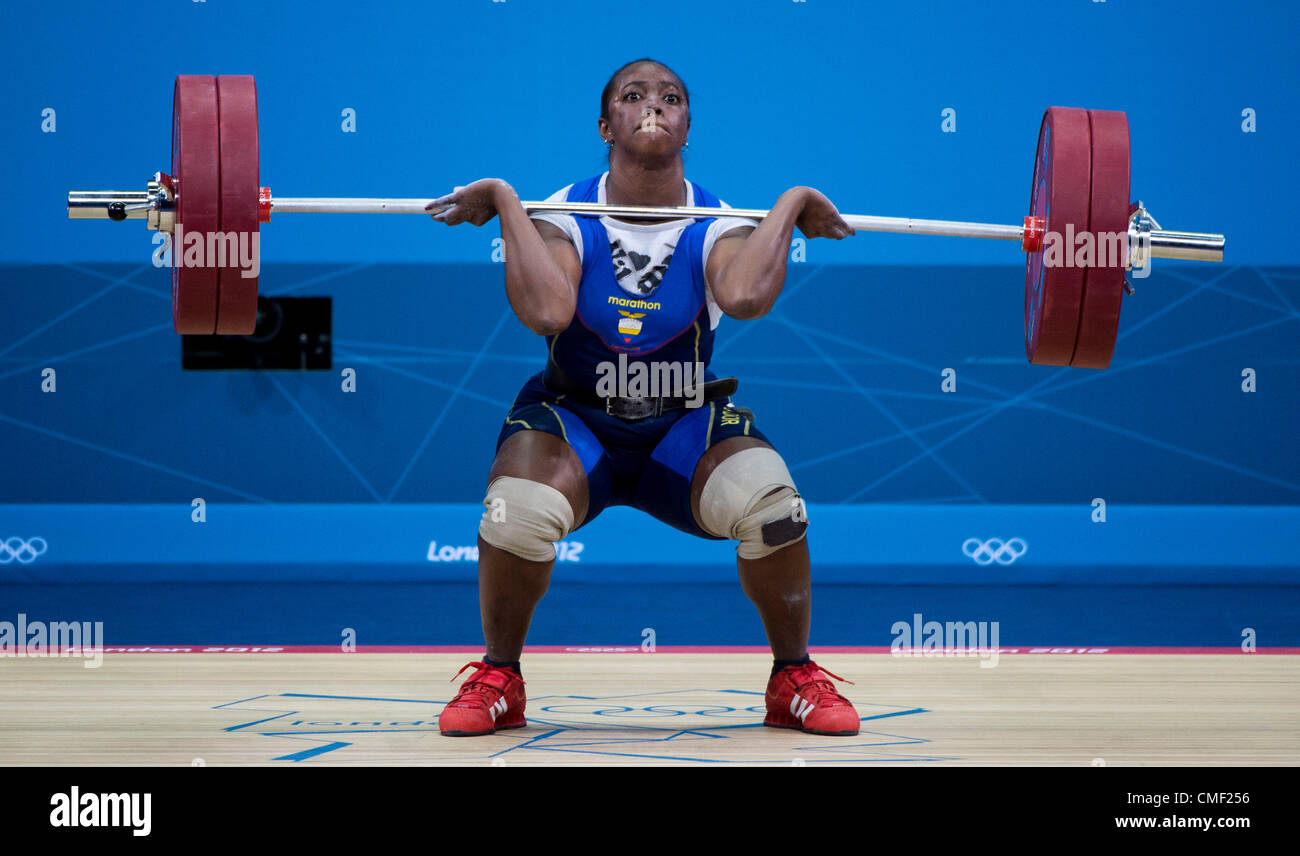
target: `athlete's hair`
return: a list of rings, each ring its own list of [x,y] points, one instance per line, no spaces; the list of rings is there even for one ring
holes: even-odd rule
[[[616,80],[623,71],[630,67],[639,63],[653,63],[663,68],[673,74],[681,85],[683,97],[686,103],[689,117],[690,100],[689,91],[685,82],[675,71],[665,64],[657,60],[646,57],[626,63],[613,73],[602,91],[599,117],[608,120],[608,101],[613,92]]]

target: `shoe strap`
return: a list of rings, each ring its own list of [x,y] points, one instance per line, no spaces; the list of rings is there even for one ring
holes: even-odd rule
[[[787,666],[793,680],[795,675],[801,675],[806,676],[807,680],[804,684],[796,682],[796,687],[824,685],[820,689],[824,692],[829,692],[839,697],[839,694],[827,677],[834,678],[845,683],[854,684],[854,682],[843,678],[821,667],[811,660],[807,663],[797,666]]]
[[[526,683],[521,676],[510,669],[496,666],[480,661],[471,661],[463,666],[448,682],[454,682],[467,668],[476,667],[481,671],[475,673],[468,679],[466,683],[484,683],[482,678],[494,671],[505,672],[509,679],[517,680],[522,684]],[[499,689],[505,689],[490,683],[486,685]]]
[[[857,685],[852,681],[841,677],[818,665],[814,662],[810,660],[809,665],[829,676],[839,681],[851,684],[852,685]]]

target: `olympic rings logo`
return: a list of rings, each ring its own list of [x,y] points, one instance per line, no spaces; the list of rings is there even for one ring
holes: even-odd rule
[[[1003,565],[1010,565],[1027,551],[1027,544],[1022,538],[1014,537],[1005,541],[997,538],[992,538],[982,541],[977,538],[968,538],[962,545],[962,552],[980,565],[988,565],[994,562]]]
[[[16,561],[22,564],[30,564],[38,557],[46,552],[48,545],[44,538],[36,537],[26,540],[19,537],[11,537],[0,542],[0,565],[9,564]]]

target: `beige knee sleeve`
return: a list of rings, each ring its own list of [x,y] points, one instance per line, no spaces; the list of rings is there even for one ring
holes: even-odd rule
[[[753,447],[727,457],[711,474],[702,491],[700,502],[700,524],[710,534],[739,540],[738,554],[745,559],[761,558],[803,538],[807,527],[806,511],[786,466],[779,454],[769,447]]]
[[[525,479],[505,476],[491,480],[484,500],[485,510],[480,523],[479,534],[489,544],[526,560],[543,562],[555,559],[554,544],[574,529],[574,519],[571,505],[562,493],[549,485]]]

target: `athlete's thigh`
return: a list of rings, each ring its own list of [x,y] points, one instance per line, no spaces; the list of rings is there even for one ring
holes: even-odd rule
[[[576,452],[559,437],[539,430],[522,430],[508,436],[498,450],[488,475],[488,483],[499,477],[506,476],[528,480],[548,485],[564,495],[572,508],[575,522],[585,520],[589,501],[589,494],[586,475]]]
[[[554,401],[516,402],[499,435],[497,453],[487,481],[503,476],[510,476],[545,483],[558,490],[568,499],[573,510],[576,529],[593,518],[608,504],[611,487],[610,463],[607,453],[591,431],[576,414]]]
[[[652,453],[638,484],[634,505],[662,521],[684,531],[704,537],[718,538],[702,529],[699,522],[699,496],[707,477],[725,457],[745,448],[770,445],[764,435],[756,429],[747,412],[733,409],[720,402],[710,402],[679,419],[660,441]]]
[[[759,447],[772,448],[770,443],[765,440],[750,436],[731,436],[710,447],[699,459],[692,479],[690,500],[693,517],[698,521],[700,516],[700,500],[706,483],[713,472],[725,459],[745,449]]]

